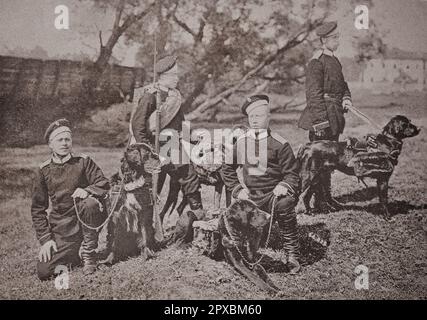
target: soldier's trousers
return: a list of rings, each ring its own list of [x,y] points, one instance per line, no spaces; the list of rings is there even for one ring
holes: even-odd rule
[[[70,269],[81,264],[81,260],[79,254],[80,249],[83,261],[93,260],[95,255],[95,251],[98,245],[98,232],[88,228],[80,224],[76,216],[65,224],[61,226],[61,230],[72,229],[78,230],[74,234],[64,236],[64,233],[59,230],[52,229],[53,238],[56,243],[58,251],[51,253],[51,260],[47,262],[37,262],[37,273],[40,280],[47,280],[59,272],[60,266],[64,266]],[[98,200],[97,202],[92,196],[78,202],[78,210],[83,221],[90,226],[96,227],[102,223],[106,216],[106,210],[101,211]],[[74,206],[68,210],[75,211]]]
[[[316,207],[320,206],[321,202],[331,199],[331,172],[323,172],[319,179],[320,183],[314,187],[314,206]],[[330,128],[327,128],[324,136],[320,137],[316,136],[313,131],[309,131],[309,138],[310,142],[322,140],[337,141],[339,140],[339,134],[332,135]]]
[[[259,208],[269,213],[273,213],[274,220],[277,220],[280,230],[280,235],[283,242],[283,247],[288,256],[292,256],[299,259],[300,253],[299,243],[298,236],[298,229],[295,208],[299,200],[291,196],[288,195],[283,197],[279,197],[276,201],[274,208],[272,211],[273,202],[273,198],[268,202]]]

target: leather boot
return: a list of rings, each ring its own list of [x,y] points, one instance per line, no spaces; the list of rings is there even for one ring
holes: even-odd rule
[[[83,273],[86,275],[94,273],[96,270],[97,265],[96,256],[96,249],[98,245],[98,233],[96,230],[92,230],[84,226],[82,228],[83,238],[81,251],[81,255],[83,262]]]
[[[301,268],[299,261],[300,259],[300,251],[298,235],[298,230],[296,218],[295,214],[287,214],[285,215],[279,215],[278,219],[278,223],[280,228],[280,233],[283,243],[283,248],[287,255],[287,259],[286,263],[289,268],[291,274],[295,274],[299,272]]]

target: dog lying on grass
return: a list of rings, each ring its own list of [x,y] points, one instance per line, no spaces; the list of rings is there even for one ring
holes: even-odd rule
[[[322,191],[322,187],[318,180],[319,176],[324,170],[331,171],[336,169],[348,175],[354,175],[361,179],[368,177],[377,180],[377,186],[380,203],[382,207],[382,214],[387,221],[391,218],[387,208],[388,198],[388,188],[389,180],[397,163],[402,149],[403,139],[413,137],[419,134],[420,130],[407,118],[401,115],[397,115],[390,120],[385,126],[380,134],[375,135],[369,134],[361,141],[351,137],[348,141],[337,142],[335,141],[317,141],[308,143],[301,147],[298,152],[297,158],[300,164],[300,175],[302,183],[303,197],[304,206],[308,214],[311,210],[309,202],[313,194],[314,188]]]
[[[272,294],[280,294],[280,290],[269,277],[264,268],[259,264],[261,255],[258,252],[259,247],[264,228],[269,222],[271,215],[258,209],[255,204],[247,200],[236,200],[219,218],[218,226],[223,254],[227,262],[231,265],[239,272],[259,287]]]

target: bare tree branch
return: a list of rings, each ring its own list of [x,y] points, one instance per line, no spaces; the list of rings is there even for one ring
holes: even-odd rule
[[[293,98],[291,99],[283,104],[284,105],[275,105],[271,106],[271,111],[282,110],[288,109],[291,108],[295,108],[303,105],[307,102],[306,101],[305,99],[299,100],[295,99],[297,98]]]
[[[194,40],[197,36],[197,35],[187,24],[183,22],[178,19],[175,13],[174,14],[173,12],[172,17],[175,23],[179,26],[184,30],[193,36]]]
[[[120,26],[120,21],[124,8],[124,0],[121,0],[117,8],[116,7],[115,19],[112,32],[106,44],[103,45],[101,36],[101,32],[99,33],[101,45],[100,53],[95,63],[95,69],[98,72],[102,72],[107,64],[112,54],[112,50],[117,43],[119,39],[128,28],[133,24],[137,22],[147,15],[150,11],[156,4],[154,0],[147,8],[138,14],[132,14],[126,17],[123,23]]]
[[[268,65],[275,61],[278,57],[282,55],[287,51],[293,48],[306,40],[311,31],[315,29],[322,21],[317,20],[313,22],[310,21],[298,32],[286,42],[287,43],[278,49],[273,53],[269,55],[263,60],[254,68],[249,71],[236,83],[227,89],[219,93],[214,96],[209,98],[201,104],[193,111],[186,116],[186,119],[191,121],[199,117],[211,107],[216,105],[221,102],[223,98],[227,98],[237,90],[250,78],[256,75]]]

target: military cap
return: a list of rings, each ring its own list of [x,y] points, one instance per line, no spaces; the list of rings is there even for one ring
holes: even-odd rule
[[[254,95],[249,97],[248,97],[244,103],[241,108],[241,110],[244,115],[248,115],[252,110],[259,106],[264,105],[269,105],[269,97],[266,95]]]
[[[325,37],[337,28],[337,22],[335,21],[324,22],[321,26],[318,27],[316,31],[316,35],[320,37]]]
[[[71,134],[71,125],[70,123],[67,119],[63,118],[55,121],[50,124],[46,130],[44,136],[44,138],[47,143],[55,136],[63,132],[70,132]]]
[[[168,55],[159,60],[156,64],[156,72],[157,74],[161,74],[168,71],[174,67],[176,63],[177,57],[178,56],[172,55]]]

